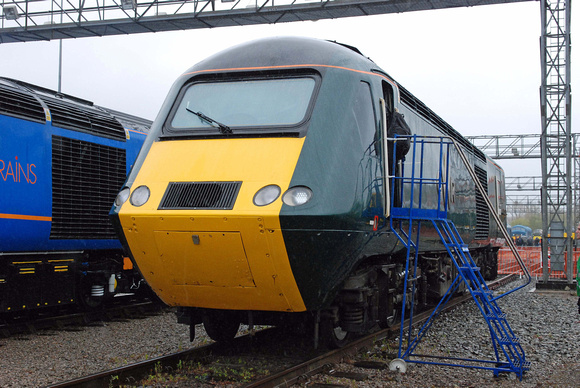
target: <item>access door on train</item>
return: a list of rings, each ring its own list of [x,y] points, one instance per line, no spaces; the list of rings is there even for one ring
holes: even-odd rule
[[[390,155],[390,150],[392,153],[392,147],[389,146],[388,136],[389,130],[389,118],[392,116],[394,108],[393,97],[393,87],[388,83],[384,81],[382,83],[382,90],[383,96],[380,100],[381,120],[380,119],[382,144],[381,148],[383,165],[383,185],[384,189],[383,202],[384,215],[387,219],[390,215],[391,197],[390,178],[396,172],[396,168],[393,168],[392,155]],[[395,189],[395,193],[399,192]]]
[[[364,217],[372,220],[373,229],[378,230],[381,218],[387,219],[390,215],[390,207],[391,203],[389,186],[392,173],[392,168],[389,155],[392,151],[393,144],[387,140],[388,136],[389,119],[393,114],[393,88],[385,81],[381,88],[378,109],[371,86],[369,82],[361,80],[354,94],[350,118],[352,119],[353,127],[357,128],[362,148],[363,156],[360,162],[361,184],[363,200],[366,204]]]

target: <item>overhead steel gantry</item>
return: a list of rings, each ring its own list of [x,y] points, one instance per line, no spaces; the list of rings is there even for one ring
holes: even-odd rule
[[[520,134],[518,135],[488,135],[467,137],[472,143],[493,159],[542,159],[542,134]],[[531,177],[506,177],[506,191],[534,191],[526,195],[528,199],[522,200],[522,195],[517,197],[507,195],[507,206],[513,208],[519,208],[522,203],[538,208],[533,211],[541,211],[541,192],[543,185],[542,175]],[[572,161],[572,171],[571,182],[573,195],[571,199],[573,219],[572,225],[578,225],[580,221],[580,134],[571,134],[571,149],[570,154]],[[565,163],[566,155],[561,153],[559,163]]]
[[[550,96],[551,123],[548,128],[547,117],[542,117],[542,124],[551,131],[541,134],[497,135],[488,135],[468,137],[471,142],[493,159],[542,159],[542,176],[505,177],[506,191],[511,193],[505,196],[509,214],[521,213],[542,212],[545,241],[555,242],[559,246],[549,252],[558,251],[562,254],[555,270],[553,265],[544,264],[543,283],[550,283],[550,275],[547,269],[562,271],[566,270],[567,279],[571,282],[573,278],[573,262],[564,255],[563,246],[571,253],[573,241],[571,237],[580,221],[580,134],[567,133],[565,124],[570,118],[570,106],[565,104],[565,93],[570,94],[570,84],[566,87],[556,88]],[[548,220],[557,222],[562,231],[562,236],[548,239],[547,234],[551,232],[551,223],[545,223],[546,212]],[[550,76],[551,81],[559,81],[561,78]],[[544,175],[544,168],[548,169],[549,174]],[[571,214],[568,220],[568,210]],[[512,192],[520,192],[516,195]],[[547,253],[542,257],[548,257]]]
[[[489,156],[494,159],[516,159],[541,158],[541,134],[517,134],[515,135],[494,135],[468,136],[467,139]]]
[[[493,135],[471,136],[466,138],[493,159],[542,159],[542,134],[519,134],[517,135]],[[532,191],[532,193],[518,195],[507,195],[507,208],[521,208],[521,204],[530,205],[530,209],[535,207],[534,212],[541,212],[541,205],[542,175],[531,177],[506,177],[506,191]],[[570,155],[572,160],[572,174],[571,178],[572,190],[572,208],[573,220],[572,225],[578,225],[580,221],[580,134],[572,133],[571,138],[572,143]],[[561,155],[560,163],[564,163],[567,155]]]
[[[507,194],[506,197],[506,212],[516,218],[529,214],[541,214],[541,199],[540,194],[529,194],[519,195]]]
[[[541,135],[495,135],[471,137],[471,141],[491,157],[497,159],[518,159],[541,158],[542,181],[539,187],[544,238],[542,245],[543,269],[542,286],[550,283],[550,271],[565,271],[567,282],[572,284],[573,276],[573,255],[565,253],[573,250],[573,236],[580,219],[580,166],[579,135],[571,132],[571,66],[570,62],[571,46],[570,26],[571,22],[571,0],[541,0],[542,29],[541,42],[541,56],[542,82],[540,90],[541,126]],[[527,205],[537,204],[537,197],[530,200],[528,195]],[[538,188],[536,179],[534,181],[534,189]]]
[[[0,15],[0,43],[5,43],[102,36],[245,25],[268,24],[309,20],[316,20],[481,5],[509,3],[535,0],[148,0],[0,0],[2,11]],[[564,269],[563,252],[572,249],[571,237],[576,225],[572,216],[572,190],[571,145],[570,40],[571,0],[540,0],[542,23],[541,47],[542,69],[541,99],[540,103],[542,120],[540,150],[542,162],[542,213],[544,234],[551,230],[550,244],[552,269]],[[548,267],[548,239],[544,238],[542,248],[545,271]],[[571,255],[568,255],[567,280],[572,283]],[[548,272],[544,272],[543,281],[548,282]],[[557,229],[562,237],[555,237]]]
[[[508,215],[517,218],[526,214],[541,214],[541,197],[540,193],[542,181],[542,176],[522,176],[520,177],[505,177],[506,206]]]
[[[541,134],[518,134],[516,135],[495,135],[467,136],[466,138],[490,157],[494,159],[517,159],[542,158],[541,150],[542,148],[541,139]],[[571,157],[575,160],[580,159],[580,134],[571,134]],[[560,157],[565,157],[565,154]]]
[[[220,0],[39,0],[1,0],[2,10],[0,29],[0,43],[20,42],[154,32],[245,25],[268,24],[309,20],[316,20],[436,9],[529,1],[533,0]]]

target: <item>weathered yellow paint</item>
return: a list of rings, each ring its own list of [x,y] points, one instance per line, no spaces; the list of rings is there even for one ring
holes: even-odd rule
[[[260,188],[270,184],[277,184],[284,192],[288,187],[304,142],[304,138],[216,139],[155,142],[152,147],[131,189],[147,184],[152,195],[145,205],[135,208],[127,200],[119,213],[121,223],[133,255],[145,278],[162,300],[171,305],[227,309],[279,311],[304,311],[305,307],[294,279],[288,259],[280,226],[279,215],[282,203],[280,198],[268,206],[258,207],[253,204],[253,197]],[[241,180],[242,184],[233,210],[157,210],[169,182],[204,182]]]
[[[195,232],[155,231],[154,236],[156,244],[160,253],[160,259],[166,264],[166,268],[176,285],[201,285],[223,287],[255,287],[246,255],[239,232]],[[199,243],[192,243],[194,235]],[[182,257],[187,257],[186,261]]]

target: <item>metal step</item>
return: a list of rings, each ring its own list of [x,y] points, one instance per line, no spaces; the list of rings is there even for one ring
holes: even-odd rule
[[[498,225],[501,221],[482,186],[472,166],[461,149],[453,139],[443,138],[436,140],[432,137],[424,137],[412,136],[412,150],[407,157],[411,157],[409,165],[413,166],[411,176],[406,176],[403,170],[400,177],[392,177],[394,187],[397,180],[401,189],[399,197],[404,199],[403,188],[406,187],[410,208],[396,207],[391,201],[391,229],[401,242],[407,249],[405,283],[404,288],[417,281],[409,273],[409,268],[416,267],[418,258],[416,252],[419,247],[422,222],[428,222],[433,225],[458,273],[453,282],[454,286],[447,291],[429,318],[415,335],[411,337],[412,327],[408,328],[407,349],[403,352],[403,334],[405,310],[401,313],[401,327],[399,339],[399,352],[398,359],[405,362],[425,363],[492,370],[496,376],[498,372],[514,372],[521,379],[524,371],[529,369],[530,363],[525,360],[525,354],[519,342],[519,338],[515,337],[506,319],[507,315],[500,310],[492,291],[488,289],[481,273],[481,268],[477,266],[453,222],[447,218],[448,209],[446,199],[440,195],[448,192],[447,172],[450,166],[445,162],[451,158],[448,154],[451,144],[455,148],[475,183],[477,188]],[[478,307],[490,330],[491,344],[495,353],[495,361],[454,358],[456,365],[442,362],[426,362],[412,360],[415,349],[430,327],[439,310],[448,302],[462,282]],[[416,148],[422,149],[425,145],[440,140],[439,176],[435,179],[423,175],[423,154],[417,159]],[[437,209],[426,209],[421,199],[426,187],[435,183],[440,196],[436,203]],[[412,295],[409,321],[412,322],[414,299]],[[480,361],[483,366],[474,366],[464,361]],[[503,228],[502,233],[507,237],[507,232]],[[446,146],[448,151],[442,151]],[[419,198],[418,202],[412,199]],[[398,220],[396,224],[392,220]]]

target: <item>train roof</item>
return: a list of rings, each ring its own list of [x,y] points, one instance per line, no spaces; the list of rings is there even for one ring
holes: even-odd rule
[[[131,129],[146,133],[148,132],[152,122],[138,117],[95,105],[93,102],[36,85],[5,77],[0,77],[0,114],[6,115],[43,123],[47,120],[47,109],[53,125],[84,132],[89,131],[95,135],[118,139],[125,139],[125,128]]]
[[[321,65],[332,67],[342,67],[367,72],[373,72],[389,79],[397,86],[401,102],[438,128],[445,134],[452,137],[469,150],[483,163],[487,163],[491,161],[486,155],[445,121],[372,61],[366,57],[355,47],[333,41],[302,37],[267,37],[240,44],[224,50],[200,62],[189,69],[184,75],[189,76],[196,73],[202,73],[206,71],[218,70],[258,70],[262,68],[289,67],[310,65],[314,67]],[[497,164],[493,164],[499,168]]]
[[[189,69],[186,73],[191,73],[208,70],[225,69],[254,69],[262,67],[268,67],[316,64],[332,66],[340,66],[363,71],[368,71],[376,66],[371,60],[365,57],[354,47],[330,41],[301,37],[270,37],[251,41],[234,46],[218,53],[200,62]],[[264,55],[265,51],[269,55]]]

